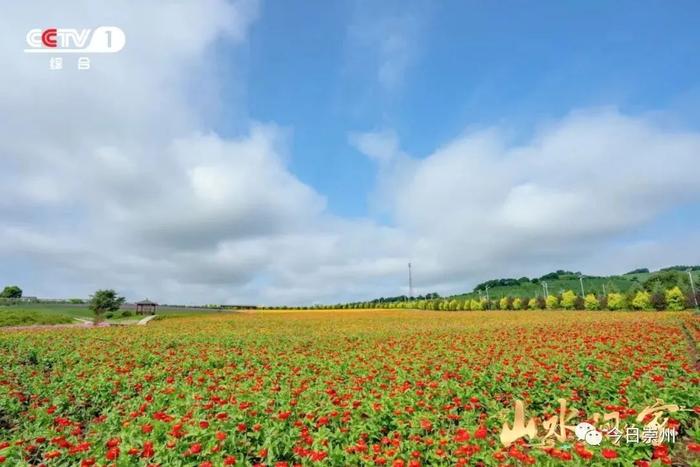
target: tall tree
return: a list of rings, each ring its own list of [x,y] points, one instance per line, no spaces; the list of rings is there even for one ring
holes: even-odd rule
[[[95,294],[90,297],[89,308],[95,315],[96,321],[100,321],[105,313],[118,311],[121,306],[125,301],[125,297],[119,297],[115,291],[111,289],[107,289],[105,290],[99,290],[95,292]]]
[[[11,286],[6,286],[0,294],[0,298],[7,298],[14,299],[21,298],[23,293],[22,289],[15,285],[9,285]]]

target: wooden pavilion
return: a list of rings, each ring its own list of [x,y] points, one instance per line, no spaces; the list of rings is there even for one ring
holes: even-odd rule
[[[147,299],[136,303],[136,314],[146,314],[155,315],[158,304]]]

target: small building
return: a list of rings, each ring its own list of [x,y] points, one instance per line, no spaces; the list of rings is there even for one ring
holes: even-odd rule
[[[158,304],[147,299],[136,303],[136,314],[146,314],[155,315]]]

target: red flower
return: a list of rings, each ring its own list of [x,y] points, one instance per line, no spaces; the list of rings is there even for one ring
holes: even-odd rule
[[[151,433],[153,429],[153,426],[150,424],[145,424],[141,426],[141,431],[145,434]]]
[[[113,448],[119,446],[120,442],[120,439],[118,438],[110,438],[106,444],[106,447],[111,448]]]
[[[49,460],[55,458],[60,457],[61,453],[60,451],[54,450],[52,451],[50,451],[44,454],[44,457]]]
[[[225,433],[221,431],[217,431],[215,435],[216,439],[220,441],[222,441],[226,439],[227,437],[226,433]]]
[[[200,467],[213,467],[213,465],[212,463],[208,461],[205,461],[199,464]]]
[[[421,428],[427,431],[433,430],[432,429],[433,425],[432,424],[429,420],[425,419],[420,420],[420,424]]]
[[[237,426],[237,430],[240,432],[244,432],[248,429],[247,428],[245,423],[239,423]]]
[[[601,452],[602,456],[607,459],[614,459],[618,457],[618,455],[616,451],[612,449],[606,448],[605,448],[601,450]]]
[[[194,443],[190,446],[189,451],[189,453],[193,455],[199,454],[201,452],[202,448],[202,447],[200,443]]]
[[[475,431],[474,436],[477,439],[484,439],[487,437],[488,433],[487,428],[482,425]]]
[[[691,442],[687,444],[687,449],[692,452],[700,452],[700,445],[699,443]]]
[[[116,447],[109,448],[106,454],[106,458],[109,460],[116,460],[119,456],[120,452],[119,447],[114,446]]]
[[[329,418],[325,416],[321,416],[318,420],[316,424],[317,427],[324,426],[328,424],[329,422]]]
[[[223,464],[226,465],[235,465],[237,461],[235,457],[233,456],[228,456],[224,459]]]
[[[209,427],[209,422],[205,420],[199,422],[199,425],[201,429],[205,429]]]
[[[151,441],[146,441],[145,443],[144,441],[144,446],[141,455],[142,458],[148,458],[152,457],[155,453],[153,447],[153,442]]]
[[[454,438],[455,442],[462,443],[462,442],[466,442],[470,440],[470,435],[468,431],[464,429],[460,428],[458,430],[457,428]]]

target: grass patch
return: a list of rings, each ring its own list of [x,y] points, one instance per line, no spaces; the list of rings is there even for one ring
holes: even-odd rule
[[[64,324],[74,322],[73,318],[63,315],[55,313],[43,313],[36,311],[17,309],[4,309],[0,308],[0,327],[15,326],[42,325]]]
[[[23,313],[24,312],[35,312],[40,314],[65,316],[81,318],[91,318],[95,316],[86,305],[74,304],[50,303],[24,303],[20,304],[4,306],[0,306],[0,311],[6,310]]]

